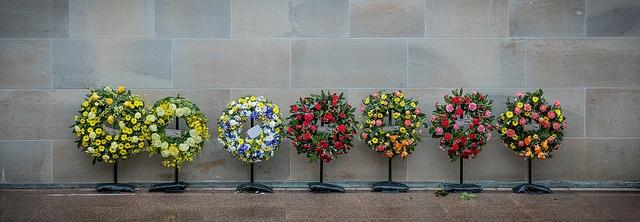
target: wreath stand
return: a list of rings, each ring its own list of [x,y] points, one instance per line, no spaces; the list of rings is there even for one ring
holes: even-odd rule
[[[152,192],[179,193],[183,193],[188,186],[189,185],[185,182],[179,182],[179,170],[177,166],[174,169],[174,182],[170,183],[165,183],[155,184],[150,187],[149,191]],[[177,116],[175,119],[176,124],[175,129],[179,131],[179,119]]]
[[[372,189],[373,191],[378,192],[390,193],[407,192],[410,188],[405,184],[393,181],[392,180],[392,161],[393,157],[390,158],[388,158],[388,181],[383,181],[374,183]],[[388,121],[387,126],[392,126],[392,113],[390,108],[388,115]]]
[[[455,193],[456,192],[466,192],[479,193],[483,191],[482,187],[480,185],[474,184],[465,184],[463,178],[463,159],[461,156],[459,159],[460,164],[459,175],[459,184],[454,184],[448,183],[444,185],[444,190],[447,192]]]
[[[96,191],[101,192],[134,192],[135,190],[135,186],[127,184],[119,183],[118,184],[117,177],[117,163],[118,165],[117,159],[116,161],[113,165],[113,183],[105,183],[97,184],[96,189]]]
[[[254,162],[250,163],[250,182],[241,184],[236,187],[236,191],[240,192],[255,193],[271,193],[273,192],[273,188],[263,184],[257,183],[254,182]],[[250,127],[254,127],[254,119],[255,118],[251,117]]]
[[[323,174],[323,162],[325,162],[321,159],[318,161],[320,162],[319,175],[319,182],[312,182],[308,183],[308,186],[311,192],[318,193],[329,193],[333,192],[344,193],[345,191],[344,187],[342,186],[331,184],[324,183]],[[322,122],[321,121],[321,126],[323,126]]]
[[[535,184],[532,183],[532,158],[527,158],[528,172],[528,182],[524,184],[519,185],[513,188],[512,189],[514,193],[536,194],[548,194],[552,193],[551,189],[547,187],[541,185]]]

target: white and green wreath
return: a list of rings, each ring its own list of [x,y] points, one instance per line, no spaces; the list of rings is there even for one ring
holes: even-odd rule
[[[232,156],[239,159],[244,162],[252,163],[267,160],[272,157],[280,144],[283,133],[283,123],[279,111],[279,107],[263,97],[245,96],[228,103],[218,122],[218,139]],[[256,120],[258,124],[247,131],[248,136],[241,136],[243,129],[243,124],[248,120]]]
[[[183,162],[187,161],[191,162],[200,151],[205,143],[209,138],[209,134],[207,124],[207,119],[197,106],[189,100],[179,96],[177,97],[167,97],[156,102],[145,119],[145,125],[148,125],[148,130],[150,134],[150,145],[148,150],[151,154],[160,153],[164,159],[162,163],[167,167],[179,167]],[[166,129],[171,120],[175,117],[184,119],[189,129],[188,131],[181,131]]]

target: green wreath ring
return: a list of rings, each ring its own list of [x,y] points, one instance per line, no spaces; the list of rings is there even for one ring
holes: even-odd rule
[[[162,164],[167,167],[180,167],[182,163],[186,161],[191,162],[201,150],[204,144],[209,138],[209,133],[207,125],[207,119],[197,106],[189,100],[179,96],[175,97],[166,97],[156,102],[145,119],[145,124],[147,124],[150,135],[150,144],[148,150],[151,154],[160,153],[163,158]],[[188,131],[178,132],[171,136],[167,134],[168,131],[167,126],[175,117],[184,119],[189,129]]]
[[[415,148],[420,139],[420,129],[424,122],[425,118],[425,114],[417,107],[419,101],[405,98],[401,91],[397,91],[392,93],[383,91],[379,92],[369,96],[363,100],[364,107],[362,115],[364,120],[360,126],[363,130],[360,136],[373,150],[379,153],[383,153],[387,158],[391,158],[397,155],[406,158]],[[385,123],[391,119],[392,127],[385,127]],[[390,119],[384,117],[389,117],[390,114]]]
[[[564,137],[564,130],[567,126],[566,119],[564,115],[559,101],[555,100],[551,105],[547,104],[543,96],[543,92],[540,88],[538,91],[523,93],[519,91],[513,99],[509,98],[506,103],[507,111],[501,114],[498,120],[501,133],[501,137],[505,145],[518,155],[527,158],[532,158],[542,159],[551,158],[553,150],[558,149]]]
[[[218,122],[218,140],[227,150],[232,156],[239,159],[244,162],[254,163],[270,159],[278,148],[283,134],[283,125],[278,106],[263,97],[245,96],[228,103]],[[250,131],[254,132],[246,136],[242,136],[243,124],[252,119],[257,120],[256,125]]]
[[[74,118],[73,132],[80,139],[76,141],[83,151],[92,157],[94,157],[94,161],[102,161],[108,163],[114,163],[119,159],[125,160],[145,149],[145,141],[148,135],[143,132],[143,117],[146,113],[143,102],[138,96],[133,94],[122,86],[120,86],[115,90],[108,87],[103,87],[99,89],[89,89],[90,93],[85,97],[78,114]]]

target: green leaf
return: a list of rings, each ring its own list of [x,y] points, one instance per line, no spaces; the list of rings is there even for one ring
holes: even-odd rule
[[[476,195],[466,192],[464,192],[460,194],[460,198],[466,201],[473,200],[476,196]]]

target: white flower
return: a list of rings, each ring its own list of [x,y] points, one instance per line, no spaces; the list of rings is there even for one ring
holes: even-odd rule
[[[80,127],[76,125],[74,128],[75,133],[76,132],[80,132],[81,128],[80,130]]]
[[[152,142],[152,146],[157,147],[161,147],[161,141],[159,140],[153,140]]]
[[[153,124],[149,126],[150,130],[154,132],[158,131],[157,130],[157,125],[155,124]]]
[[[159,134],[155,133],[154,132],[151,136],[152,140],[159,140],[161,138]]]
[[[178,108],[175,113],[176,113],[177,118],[178,117],[182,117],[184,114],[184,113],[182,108]]]
[[[197,133],[195,129],[191,129],[190,131],[189,129],[189,133],[190,137],[196,137],[197,135]]]
[[[170,111],[175,111],[177,108],[178,107],[174,104],[172,102],[169,106]]]
[[[132,138],[131,136],[131,142],[136,143],[140,140],[139,139],[137,136],[133,136]]]
[[[161,117],[165,115],[164,109],[161,107],[157,107],[156,110],[156,114]]]
[[[95,118],[96,116],[97,115],[93,112],[89,112],[87,117],[91,119]]]
[[[184,152],[189,150],[189,145],[182,143],[179,145],[179,150]]]
[[[202,137],[198,136],[196,136],[194,137],[195,143],[197,143],[198,144],[202,142]]]
[[[137,112],[136,112],[134,116],[135,116],[136,119],[138,119],[142,117],[141,113]]]
[[[117,142],[112,142],[110,146],[111,148],[116,149],[118,146]]]
[[[119,124],[120,129],[122,129],[126,126],[124,122],[121,121],[117,124]]]
[[[184,107],[183,109],[182,107],[184,114],[184,116],[190,115],[191,111],[188,107]]]
[[[195,147],[196,143],[195,145],[195,139],[194,139],[190,137],[186,140],[186,142],[187,144],[192,147]]]
[[[95,139],[96,135],[94,132],[92,132],[89,134],[89,138],[91,139]]]
[[[110,159],[108,155],[103,155],[102,158],[105,162],[106,161]]]
[[[169,156],[170,155],[168,150],[162,150],[161,153],[162,157],[166,157],[165,158]]]
[[[87,150],[88,153],[94,153],[95,151],[95,149],[91,147],[88,147]]]
[[[163,149],[167,149],[169,145],[167,142],[163,142],[161,145],[162,150]]]
[[[158,119],[153,115],[149,115],[146,117],[146,121],[149,122],[154,122]]]

